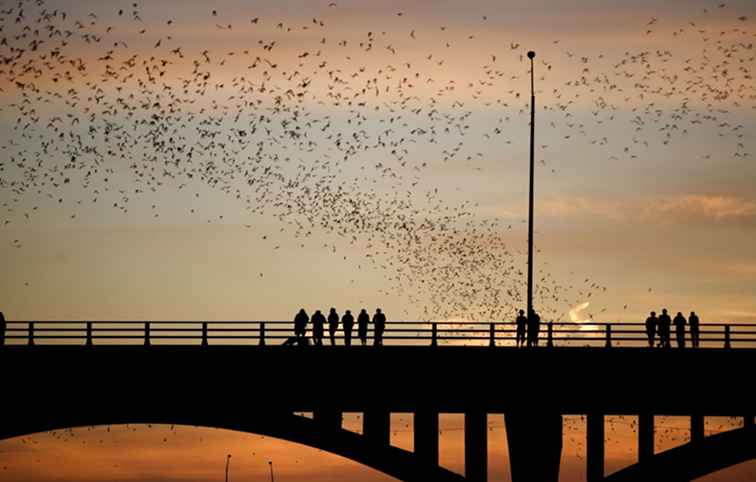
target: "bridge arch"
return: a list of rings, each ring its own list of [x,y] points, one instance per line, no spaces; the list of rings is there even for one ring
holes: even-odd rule
[[[462,482],[466,479],[461,475],[439,466],[422,463],[414,453],[394,446],[373,443],[364,436],[341,428],[330,428],[312,419],[287,413],[274,414],[263,414],[238,420],[221,416],[104,416],[97,414],[90,416],[58,417],[40,417],[31,422],[23,423],[0,424],[0,440],[55,430],[100,425],[149,424],[181,425],[222,429],[266,436],[300,444],[332,453],[346,458],[405,482]]]
[[[686,482],[741,463],[756,459],[756,427],[745,427],[709,436],[697,442],[692,442],[665,451],[655,455],[647,462],[635,464],[618,471],[604,478],[604,482],[638,482],[652,480],[663,480],[667,482]]]

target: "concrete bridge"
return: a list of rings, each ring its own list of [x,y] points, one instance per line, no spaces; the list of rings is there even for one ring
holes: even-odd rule
[[[0,346],[4,409],[0,414],[0,439],[55,429],[115,423],[172,423],[223,428],[278,437],[336,453],[406,481],[485,481],[487,472],[487,415],[500,413],[505,419],[514,482],[558,481],[562,441],[562,415],[587,414],[587,472],[589,481],[686,480],[756,457],[754,418],[756,396],[750,388],[750,369],[756,361],[756,348],[651,349],[647,348],[558,346],[521,349],[505,346],[446,346],[318,347],[267,345],[137,345],[101,344],[96,342],[67,346],[39,343]],[[604,473],[604,417],[610,415],[639,415],[639,464],[610,475]],[[464,413],[465,473],[463,477],[438,466],[438,418],[440,413]],[[689,416],[692,442],[664,453],[654,454],[654,415]],[[389,445],[391,412],[414,413],[414,453]],[[705,416],[744,416],[744,427],[727,434],[704,437]],[[343,412],[363,412],[363,435],[347,431],[340,426]],[[313,420],[295,416],[294,412],[314,412]]]

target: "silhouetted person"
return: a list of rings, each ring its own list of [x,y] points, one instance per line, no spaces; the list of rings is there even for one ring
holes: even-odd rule
[[[516,319],[516,347],[525,346],[526,342],[527,319],[524,315],[524,310],[519,310],[519,313]]]
[[[341,321],[343,327],[344,333],[344,342],[346,346],[351,346],[351,342],[352,332],[354,324],[354,318],[350,310],[346,310],[345,314],[342,316]]]
[[[540,326],[540,316],[532,309],[527,320],[527,328],[528,346],[532,346],[534,347],[538,346],[538,342]]]
[[[688,321],[690,328],[691,337],[692,345],[695,349],[699,347],[700,333],[700,321],[698,317],[695,312],[691,312]]]
[[[671,319],[666,309],[662,309],[662,314],[658,318],[658,331],[660,346],[665,347],[671,347],[670,339]]]
[[[335,338],[336,333],[338,329],[339,323],[339,316],[334,307],[332,307],[329,312],[328,319],[329,339],[330,337],[331,346],[335,346],[336,343]]]
[[[647,334],[649,347],[653,348],[654,346],[655,338],[657,330],[658,320],[656,317],[656,314],[653,310],[645,321],[646,333]]]
[[[385,328],[386,319],[385,314],[382,313],[380,308],[377,308],[375,313],[373,317],[374,333],[374,345],[379,346],[383,344],[383,335]]]
[[[319,309],[313,315],[311,319],[313,335],[313,341],[314,345],[318,346],[322,346],[322,341],[324,333],[324,325],[326,321],[325,317]]]
[[[682,313],[678,312],[675,317],[673,321],[676,329],[676,338],[677,344],[679,348],[685,348],[685,330],[686,320]]]
[[[0,346],[2,346],[5,344],[6,328],[6,321],[3,312],[0,311]]]
[[[360,339],[363,346],[367,344],[367,339],[368,325],[370,318],[368,314],[364,308],[362,308],[358,316],[358,335]]]
[[[295,316],[294,323],[294,328],[295,336],[298,340],[300,344],[304,341],[306,334],[307,324],[309,321],[309,317],[303,307]]]

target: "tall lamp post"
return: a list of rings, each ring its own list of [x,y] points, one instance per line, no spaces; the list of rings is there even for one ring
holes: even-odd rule
[[[531,102],[530,137],[530,161],[529,194],[529,218],[528,241],[528,250],[527,313],[528,318],[533,312],[533,236],[534,214],[534,154],[535,114],[534,74],[534,63],[535,51],[528,51],[527,55],[530,60],[531,68]]]

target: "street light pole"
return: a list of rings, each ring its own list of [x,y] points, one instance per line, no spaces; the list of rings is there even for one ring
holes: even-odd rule
[[[526,54],[530,60],[531,68],[531,108],[530,131],[530,167],[529,190],[529,218],[528,241],[528,251],[527,312],[528,317],[532,316],[533,310],[533,237],[534,215],[534,154],[535,114],[534,72],[534,63],[535,51],[530,51]]]

